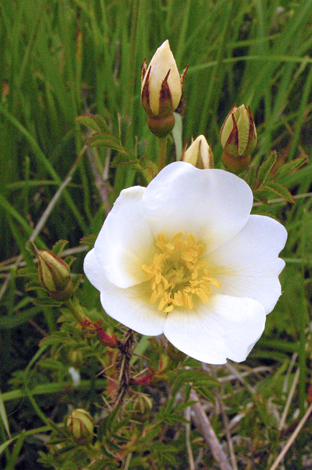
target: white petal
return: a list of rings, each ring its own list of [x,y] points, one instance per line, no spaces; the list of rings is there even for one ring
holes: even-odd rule
[[[150,282],[123,289],[116,286],[108,281],[96,255],[95,250],[91,250],[85,258],[84,265],[84,270],[89,280],[101,293],[101,302],[103,307],[107,314],[119,322],[141,334],[153,336],[163,333],[163,329],[167,314],[163,312],[159,312],[156,305],[149,302],[151,293]]]
[[[108,215],[95,243],[94,249],[100,264],[108,280],[117,286],[123,288],[129,287],[145,281],[146,277],[142,270],[142,264],[151,264],[156,249],[154,236],[146,219],[142,211],[142,198],[146,188],[135,186],[122,191],[116,201],[111,211]]]
[[[168,237],[172,237],[181,230],[185,236],[191,232],[197,240],[205,243],[207,253],[211,252],[233,237],[240,231],[247,221],[251,210],[253,197],[251,189],[243,180],[228,172],[216,169],[199,170],[187,162],[174,162],[164,168],[148,186],[142,200],[144,214],[149,221],[155,236],[162,232]]]
[[[278,257],[279,252],[284,248],[287,237],[287,231],[280,223],[270,217],[255,215],[251,215],[246,225],[235,237],[206,258],[207,264],[212,269],[212,274],[221,284],[221,293],[233,296],[250,298],[259,302],[264,306],[266,313],[271,312],[281,294],[281,286],[278,277],[286,263]]]
[[[164,334],[173,345],[186,354],[200,361],[212,364],[224,364],[227,358],[237,362],[245,360],[251,349],[263,332],[265,324],[265,314],[263,306],[252,299],[231,297],[217,294],[211,296],[207,303],[200,302],[193,310],[181,309],[176,309],[169,313],[165,325]]]

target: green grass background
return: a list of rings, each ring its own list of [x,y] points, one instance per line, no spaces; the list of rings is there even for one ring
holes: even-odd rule
[[[57,314],[52,309],[35,307],[23,289],[24,283],[17,274],[16,256],[29,257],[25,245],[55,194],[71,171],[72,178],[40,227],[35,242],[40,247],[51,247],[59,239],[67,239],[71,248],[78,247],[82,236],[98,232],[106,213],[94,176],[93,164],[98,174],[105,174],[106,150],[96,151],[91,159],[85,154],[77,161],[88,131],[75,122],[75,117],[86,112],[100,113],[117,133],[117,113],[130,115],[132,119],[128,144],[132,147],[136,137],[149,140],[148,158],[156,160],[156,141],[149,133],[144,112],[140,104],[140,67],[145,57],[149,62],[156,48],[168,38],[180,72],[189,64],[184,91],[183,142],[203,133],[214,151],[216,166],[221,166],[221,148],[218,137],[223,120],[234,104],[250,106],[257,125],[258,141],[253,163],[259,165],[272,149],[277,150],[280,163],[311,153],[312,21],[312,0],[256,0],[252,1],[210,0],[2,0],[0,8],[0,225],[0,275],[3,282],[0,292],[0,386],[8,407],[18,391],[9,381],[14,371],[25,368],[36,352],[42,329],[47,333],[57,330]],[[273,313],[269,315],[265,334],[250,356],[250,368],[264,363],[271,367],[271,373],[254,384],[263,399],[263,410],[255,419],[260,419],[265,441],[274,441],[273,455],[277,455],[281,436],[276,433],[268,405],[271,396],[277,400],[279,409],[283,408],[289,389],[285,385],[285,377],[290,383],[298,369],[299,379],[289,413],[289,427],[293,424],[297,408],[302,417],[307,405],[307,390],[311,381],[310,364],[312,356],[310,318],[312,252],[311,239],[311,197],[312,167],[310,162],[298,171],[284,178],[283,182],[297,198],[294,205],[279,202],[254,208],[256,213],[269,213],[284,223],[289,232],[288,244],[281,255],[288,263],[281,277],[284,293]],[[137,182],[133,168],[122,166],[108,173],[109,200],[111,204],[122,189]],[[308,445],[306,432],[297,440],[294,449],[299,462],[297,467],[291,467],[293,453],[289,452],[287,468],[303,468],[302,459]],[[7,426],[14,435],[22,430],[13,416],[10,426],[5,408],[1,406],[2,421],[0,425],[3,441],[7,439]],[[82,293],[86,307],[98,305],[93,289],[87,284]],[[7,446],[7,470],[14,468],[20,451],[9,451]],[[27,425],[35,429],[43,423],[28,410]],[[79,255],[73,270],[81,272],[84,253]],[[49,382],[45,393],[56,393]],[[256,468],[267,468],[267,455],[263,462]],[[243,424],[240,433],[244,435],[248,432]],[[256,429],[252,433],[256,442]]]

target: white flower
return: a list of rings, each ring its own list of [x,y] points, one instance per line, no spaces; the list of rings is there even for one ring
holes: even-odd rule
[[[101,293],[101,302],[107,314],[128,327],[144,335],[157,335],[164,333],[171,343],[186,354],[201,361],[216,364],[225,363],[227,358],[239,362],[244,360],[264,330],[265,315],[272,311],[281,293],[281,288],[278,276],[286,263],[277,256],[286,243],[287,232],[281,224],[268,217],[250,214],[253,199],[251,190],[243,180],[232,174],[218,169],[199,170],[187,162],[175,162],[164,168],[146,188],[138,186],[123,190],[105,221],[93,248],[86,256],[84,265],[85,273],[91,282]]]

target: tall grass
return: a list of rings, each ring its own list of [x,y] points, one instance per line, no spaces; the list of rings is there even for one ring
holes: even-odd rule
[[[23,283],[17,275],[16,256],[28,256],[25,245],[58,189],[72,170],[72,177],[49,213],[35,240],[38,246],[51,247],[59,238],[67,239],[71,248],[77,247],[82,236],[99,231],[105,212],[95,180],[94,160],[99,174],[104,174],[108,153],[102,149],[91,158],[80,152],[87,136],[86,130],[75,123],[75,117],[86,112],[100,113],[116,132],[117,113],[130,115],[132,119],[129,141],[131,146],[136,137],[149,140],[148,157],[156,159],[156,143],[147,128],[144,112],[140,105],[140,68],[144,58],[150,59],[158,46],[168,37],[180,71],[189,64],[184,91],[183,142],[203,133],[214,150],[216,164],[220,165],[221,149],[218,138],[219,129],[226,115],[235,103],[249,105],[254,115],[258,132],[258,146],[254,161],[259,164],[273,149],[277,149],[280,163],[311,152],[312,31],[312,0],[253,0],[184,0],[59,0],[3,0],[0,9],[0,81],[2,88],[0,107],[0,217],[1,235],[0,242],[1,274],[4,284],[1,290],[0,345],[1,390],[5,392],[4,399],[9,405],[19,390],[10,389],[8,381],[15,369],[24,369],[35,352],[42,333],[57,329],[55,313],[32,305],[31,298],[23,293]],[[281,449],[268,404],[272,396],[279,400],[275,412],[280,412],[289,393],[289,384],[299,369],[298,385],[288,413],[290,427],[297,407],[302,417],[306,407],[307,387],[311,378],[308,366],[312,352],[310,341],[310,314],[312,253],[311,236],[311,164],[286,177],[284,183],[298,198],[294,207],[279,202],[255,208],[255,212],[267,212],[283,221],[290,234],[284,254],[287,264],[282,279],[284,293],[273,314],[268,317],[266,333],[253,352],[245,369],[265,363],[271,372],[253,385],[262,398],[239,430],[240,436],[250,438],[260,452],[259,438],[263,444],[271,439],[273,455]],[[122,166],[108,173],[107,192],[111,204],[122,189],[136,183],[135,170]],[[241,397],[246,403],[251,391],[243,386],[236,392],[228,382],[227,393],[235,393],[231,411],[238,412]],[[85,285],[82,295],[89,306],[98,304],[90,285]],[[6,447],[8,468],[14,468],[22,443],[13,453]],[[296,444],[295,455],[304,454],[307,439],[304,435]],[[0,402],[3,441],[7,438],[6,413]],[[54,389],[49,385],[39,393],[53,394],[62,389],[62,384]],[[10,425],[13,435],[20,430],[14,419]],[[41,427],[43,422],[33,416],[33,427]],[[81,270],[82,254],[78,255],[77,271]]]

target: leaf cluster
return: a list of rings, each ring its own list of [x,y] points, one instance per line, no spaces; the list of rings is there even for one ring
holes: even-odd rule
[[[121,165],[130,165],[136,170],[142,174],[148,184],[156,175],[158,170],[156,164],[145,155],[148,142],[144,140],[139,142],[136,137],[134,151],[129,151],[125,149],[129,134],[129,128],[132,121],[129,116],[121,116],[118,113],[118,136],[113,135],[105,120],[100,115],[86,114],[76,118],[77,122],[86,126],[93,131],[92,135],[88,138],[86,144],[91,147],[102,147],[114,150],[115,154],[110,167],[115,168]]]
[[[257,171],[256,166],[252,166],[249,170],[246,178],[247,182],[253,190],[254,198],[264,204],[268,204],[267,194],[274,194],[291,203],[296,202],[288,189],[283,184],[278,181],[287,175],[297,170],[308,161],[308,156],[299,157],[287,163],[282,164],[280,167],[276,168],[277,158],[277,152],[273,151],[268,158],[264,160]]]

